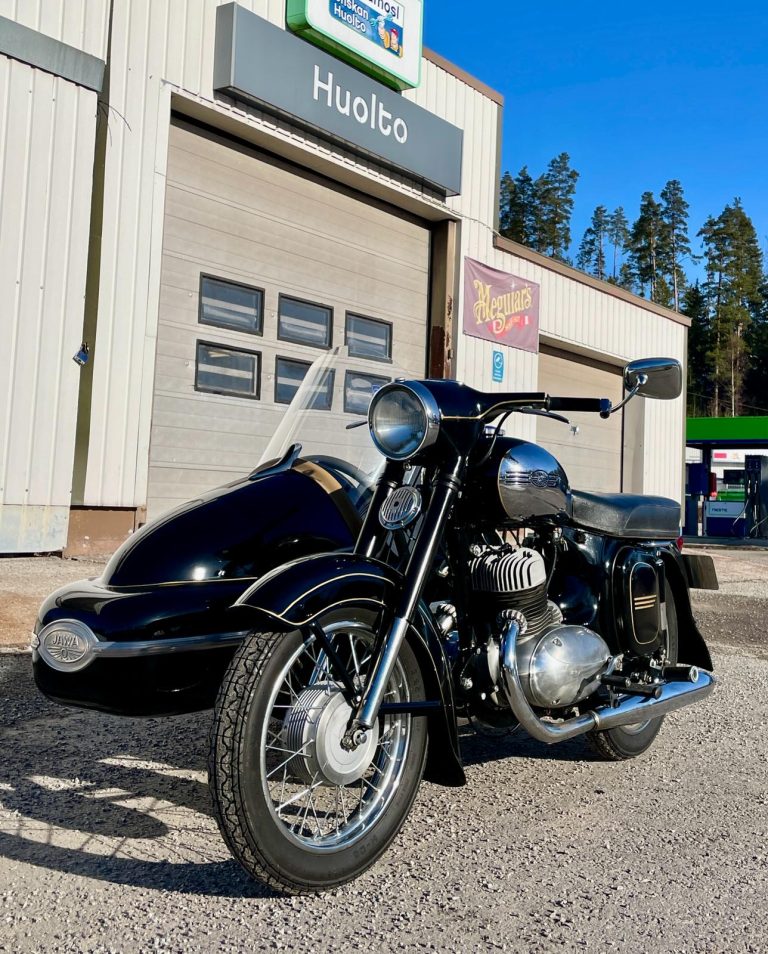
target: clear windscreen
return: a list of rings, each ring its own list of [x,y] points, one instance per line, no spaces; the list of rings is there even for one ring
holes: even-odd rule
[[[373,479],[385,462],[372,443],[367,424],[368,407],[373,396],[382,387],[394,379],[414,377],[390,364],[382,364],[380,372],[371,370],[371,361],[366,361],[364,371],[360,359],[349,355],[347,347],[336,347],[317,358],[306,373],[260,459],[260,465],[281,458],[292,445],[301,444],[301,457],[323,457],[344,461]]]

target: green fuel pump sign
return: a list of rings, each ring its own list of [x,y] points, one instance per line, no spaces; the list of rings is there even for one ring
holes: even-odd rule
[[[422,0],[287,0],[287,25],[291,30],[335,56],[372,76],[384,84],[400,90],[419,86],[422,52],[422,27],[423,13]]]

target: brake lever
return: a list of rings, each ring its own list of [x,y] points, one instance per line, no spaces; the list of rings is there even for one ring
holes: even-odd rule
[[[354,429],[359,427],[364,426],[368,423],[366,418],[359,421],[353,422],[345,426],[345,429],[348,430]]]
[[[570,420],[563,416],[554,412],[548,411],[542,409],[526,408],[518,409],[519,413],[547,417],[563,423],[570,426]]]

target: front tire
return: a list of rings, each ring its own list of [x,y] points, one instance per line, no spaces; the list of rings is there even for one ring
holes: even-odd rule
[[[604,759],[610,761],[622,761],[639,756],[649,749],[657,737],[664,720],[664,715],[637,725],[633,725],[606,730],[598,730],[590,732],[587,737],[594,750]],[[667,647],[666,658],[668,663],[675,664],[678,660],[678,624],[673,591],[665,580],[665,601],[667,616]]]
[[[380,717],[366,744],[350,755],[338,746],[350,712],[326,657],[314,640],[297,633],[254,633],[243,644],[231,662],[217,700],[211,739],[209,774],[215,817],[231,853],[252,877],[284,893],[303,894],[329,889],[356,878],[380,857],[398,833],[413,803],[424,769],[427,744],[427,720],[402,714]],[[372,622],[360,611],[341,620],[322,621],[324,631],[361,686],[366,680],[374,637]],[[402,701],[425,698],[420,667],[410,647],[404,643],[384,701]]]

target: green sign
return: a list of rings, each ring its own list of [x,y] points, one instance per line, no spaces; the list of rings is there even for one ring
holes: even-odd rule
[[[287,0],[287,25],[291,30],[335,56],[359,69],[392,88],[400,90],[417,87],[420,83],[423,11],[422,0]]]

